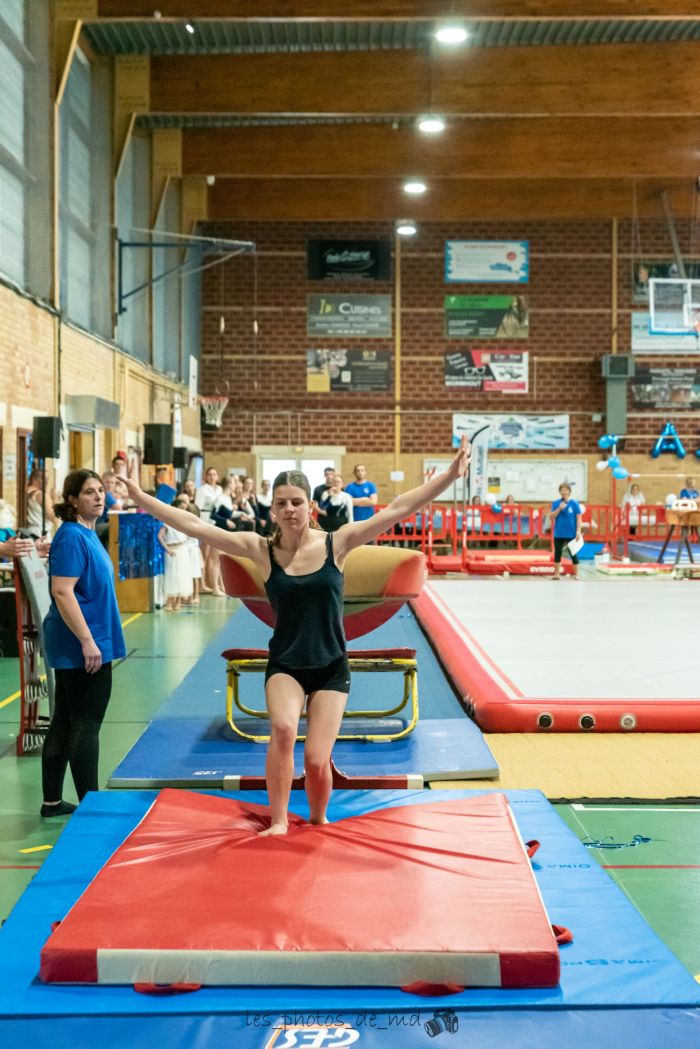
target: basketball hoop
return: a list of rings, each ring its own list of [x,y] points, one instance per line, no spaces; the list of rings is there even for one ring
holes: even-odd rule
[[[209,396],[199,396],[200,404],[204,412],[206,425],[217,428],[221,428],[223,413],[230,399],[227,396],[215,395]]]

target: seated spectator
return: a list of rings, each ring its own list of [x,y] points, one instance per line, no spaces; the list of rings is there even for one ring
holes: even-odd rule
[[[27,530],[33,538],[41,538],[45,535],[49,537],[56,523],[53,505],[59,498],[56,493],[45,490],[45,484],[44,471],[36,467],[31,473],[28,482],[27,493]]]
[[[321,495],[318,506],[318,522],[325,531],[334,532],[347,523],[352,523],[354,519],[353,499],[343,489],[343,477],[334,472],[330,485]]]
[[[156,477],[155,498],[167,505],[171,505],[177,494],[176,489],[171,485],[169,480],[170,474],[169,468],[163,466],[156,469]]]
[[[257,529],[261,535],[270,535],[273,528],[270,516],[270,512],[272,500],[271,489],[271,482],[264,478],[261,482],[261,490],[257,498],[258,509],[257,516]]]

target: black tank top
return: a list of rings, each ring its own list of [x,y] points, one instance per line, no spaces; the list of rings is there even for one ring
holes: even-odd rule
[[[343,623],[343,599],[344,577],[334,562],[332,537],[330,533],[326,537],[326,557],[321,568],[314,572],[298,576],[288,575],[274,559],[272,544],[268,546],[272,571],[264,586],[276,616],[276,625],[269,645],[271,661],[296,669],[322,668],[345,655],[346,645]]]

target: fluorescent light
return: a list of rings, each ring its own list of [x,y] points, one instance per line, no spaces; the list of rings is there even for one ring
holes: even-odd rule
[[[195,29],[192,23],[188,21],[185,25],[185,28],[188,33],[193,34],[195,33]]]
[[[427,186],[423,181],[416,179],[412,179],[405,182],[403,186],[404,192],[411,195],[420,195],[427,191]]]
[[[417,225],[413,220],[407,219],[400,219],[395,224],[395,230],[398,235],[403,236],[412,236],[416,234],[417,230]]]
[[[441,117],[434,115],[429,115],[420,118],[418,122],[418,127],[421,132],[428,134],[436,134],[444,131],[446,126],[445,122]]]
[[[463,25],[456,23],[442,24],[435,32],[435,39],[441,43],[448,44],[457,44],[462,43],[468,38],[468,33],[466,29]]]

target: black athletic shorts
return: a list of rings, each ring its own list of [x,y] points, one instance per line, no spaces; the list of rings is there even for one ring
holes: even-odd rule
[[[298,682],[307,696],[317,691],[324,690],[333,691],[348,694],[350,690],[350,672],[347,656],[343,656],[324,667],[318,668],[298,668],[288,667],[270,660],[267,666],[265,677],[266,683],[274,674],[286,674]]]

